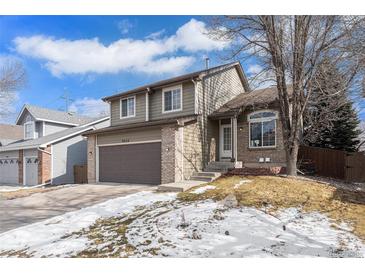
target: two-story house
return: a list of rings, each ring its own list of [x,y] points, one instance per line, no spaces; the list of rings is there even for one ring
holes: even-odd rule
[[[240,63],[236,62],[164,80],[110,96],[102,99],[110,104],[111,114],[111,126],[106,128],[84,133],[88,138],[88,182],[107,182],[161,184],[175,182],[190,178],[194,173],[205,169],[216,170],[245,166],[284,166],[285,162],[280,122],[278,116],[277,93],[275,87],[263,90],[251,91]]]
[[[0,183],[24,185],[29,186],[50,182],[54,184],[73,183],[73,166],[86,164],[87,142],[81,134],[85,132],[109,126],[109,117],[95,119],[77,115],[72,113],[53,110],[30,105],[24,105],[17,118],[16,125],[21,126],[24,131],[24,136],[19,140],[12,142],[0,147]]]

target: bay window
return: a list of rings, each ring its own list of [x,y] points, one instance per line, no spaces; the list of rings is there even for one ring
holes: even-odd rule
[[[254,112],[248,116],[249,128],[250,133],[249,136],[249,148],[255,148],[276,147],[276,125],[277,113],[270,111],[261,111],[259,112]]]

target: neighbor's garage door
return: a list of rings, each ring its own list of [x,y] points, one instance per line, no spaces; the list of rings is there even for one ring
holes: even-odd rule
[[[18,159],[15,158],[11,159],[6,158],[8,159],[0,159],[0,183],[13,184],[19,184],[18,179],[18,175],[19,171],[18,166]]]
[[[99,147],[99,182],[105,182],[132,183],[145,184],[160,184],[161,178],[161,145],[160,141],[155,143],[133,144],[129,145],[109,146],[105,146]]]

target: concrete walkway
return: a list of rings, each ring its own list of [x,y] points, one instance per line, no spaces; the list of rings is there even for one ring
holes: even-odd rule
[[[76,185],[47,192],[34,194],[30,196],[11,200],[0,200],[0,233],[29,224],[47,219],[68,212],[73,211],[102,202],[114,198],[124,196],[145,190],[155,190],[156,187],[144,185],[128,184],[87,184],[83,185]]]
[[[205,181],[190,180],[186,180],[184,181],[183,181],[172,183],[165,184],[159,185],[157,190],[160,192],[183,192],[188,190],[192,188],[203,184],[207,184],[209,182]]]

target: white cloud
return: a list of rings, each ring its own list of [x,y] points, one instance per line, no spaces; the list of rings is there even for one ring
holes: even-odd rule
[[[70,105],[69,110],[70,111],[75,112],[81,115],[93,117],[99,117],[104,116],[109,114],[109,104],[106,103],[100,99],[97,99],[85,97],[86,98],[79,99],[75,101]]]
[[[156,39],[161,37],[166,31],[167,30],[163,29],[162,30],[155,32],[152,33],[146,36],[147,39]]]
[[[205,23],[192,19],[189,22],[179,28],[175,34],[168,37],[164,37],[156,39],[144,39],[136,40],[127,38],[118,40],[108,45],[102,44],[97,38],[76,40],[58,39],[41,35],[28,37],[18,37],[14,39],[15,49],[18,53],[45,61],[45,66],[53,75],[60,76],[64,74],[107,73],[117,73],[123,71],[140,72],[151,74],[171,73],[176,74],[183,72],[187,67],[191,66],[195,59],[192,54],[201,51],[206,51],[221,50],[229,45],[225,42],[216,41],[209,38],[206,34],[206,28]],[[185,51],[184,55],[176,56],[177,51]]]
[[[133,28],[133,24],[127,19],[125,19],[117,22],[117,26],[121,33],[125,35],[125,34],[129,33],[130,29]]]
[[[171,37],[167,40],[167,44],[171,43],[171,44],[177,48],[180,48],[184,50],[192,52],[197,51],[203,51],[222,50],[230,44],[228,42],[224,42],[215,40],[211,38],[207,35],[207,29],[205,23],[194,19],[192,19],[187,23],[185,24],[177,30],[176,34]]]
[[[252,64],[248,66],[247,73],[251,75],[253,75],[251,74],[255,75],[259,73],[263,70],[263,67],[257,64]]]

